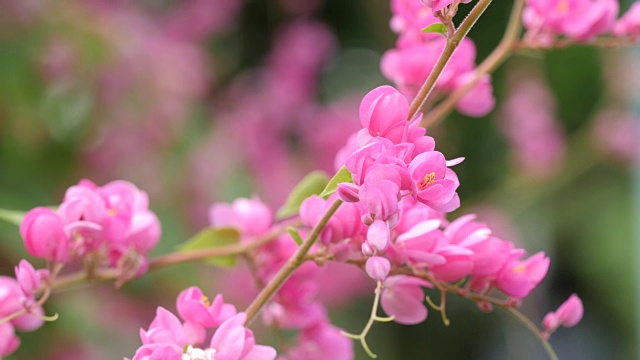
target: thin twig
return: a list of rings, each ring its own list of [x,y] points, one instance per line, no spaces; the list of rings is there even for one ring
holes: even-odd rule
[[[306,255],[318,238],[320,234],[338,208],[343,203],[338,198],[330,207],[316,226],[312,230],[306,239],[293,255],[267,284],[245,311],[247,317],[245,325],[249,325],[253,321],[260,311],[284,283],[303,262]]]
[[[492,52],[477,68],[472,79],[467,83],[455,91],[431,111],[426,114],[421,123],[422,126],[427,128],[435,125],[441,122],[455,107],[459,101],[481,80],[484,75],[491,73],[499,66],[510,56],[519,37],[521,30],[521,19],[524,6],[525,0],[515,0],[506,30],[502,39],[498,45]]]
[[[453,36],[448,37],[445,47],[434,67],[411,104],[409,111],[408,120],[412,120],[428,98],[435,86],[437,80],[455,51],[464,38],[472,27],[493,0],[479,0],[478,2],[463,21],[455,32]]]

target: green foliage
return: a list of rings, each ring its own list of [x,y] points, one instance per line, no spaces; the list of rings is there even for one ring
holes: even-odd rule
[[[232,245],[239,242],[240,234],[237,229],[229,227],[222,227],[220,228],[207,228],[201,231],[188,240],[187,242],[179,246],[180,250],[185,252],[196,251],[221,247]],[[218,256],[205,259],[206,263],[216,266],[231,268],[235,266],[236,262],[235,256]]]
[[[296,228],[292,227],[288,227],[287,230],[295,242],[299,245],[303,244],[303,240],[300,234]]]
[[[320,194],[326,187],[329,181],[328,176],[323,171],[313,171],[300,181],[300,183],[291,191],[286,200],[284,205],[280,208],[276,214],[276,219],[283,219],[297,214],[303,201],[310,196]]]
[[[446,26],[442,23],[434,23],[421,30],[424,33],[437,33],[446,36]]]
[[[344,165],[334,176],[328,183],[324,189],[319,196],[322,198],[327,198],[336,191],[338,184],[344,182],[353,183],[352,175],[348,169]]]

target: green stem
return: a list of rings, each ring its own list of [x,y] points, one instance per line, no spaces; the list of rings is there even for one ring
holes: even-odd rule
[[[356,335],[348,333],[341,331],[342,335],[350,338],[355,340],[359,340],[365,352],[372,358],[377,358],[377,355],[371,351],[366,341],[366,337],[368,333],[373,325],[375,321],[379,321],[384,322],[393,320],[393,317],[383,318],[377,316],[377,310],[378,308],[383,285],[382,282],[378,281],[376,286],[374,300],[369,320],[360,334]]]
[[[502,307],[517,319],[529,329],[538,339],[543,346],[550,360],[559,360],[553,348],[546,338],[544,338],[536,326],[525,316],[517,310],[511,307]]]
[[[408,120],[413,119],[428,98],[435,86],[437,80],[455,51],[464,38],[475,23],[490,4],[492,0],[479,0],[478,2],[463,21],[453,35],[448,38],[444,49],[433,69],[427,78],[416,96],[410,106]]]
[[[498,45],[492,52],[477,68],[471,81],[455,91],[423,118],[421,125],[428,128],[441,122],[455,107],[460,99],[465,95],[481,80],[483,76],[494,71],[499,66],[510,56],[519,37],[521,30],[521,19],[524,6],[525,0],[515,0],[506,30],[502,39]]]
[[[251,323],[260,311],[291,275],[304,261],[306,255],[317,240],[320,234],[343,201],[337,199],[330,207],[316,226],[311,231],[307,238],[294,254],[284,265],[268,283],[244,312],[247,314],[246,326]]]

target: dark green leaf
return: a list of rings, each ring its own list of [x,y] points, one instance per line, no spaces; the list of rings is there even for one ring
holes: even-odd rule
[[[329,182],[322,192],[318,195],[323,198],[326,198],[335,192],[339,183],[347,182],[353,184],[352,175],[348,169],[344,165],[334,176]]]
[[[240,234],[236,228],[226,227],[219,228],[208,228],[201,231],[188,240],[187,242],[179,246],[179,250],[187,252],[216,248],[231,245],[239,242]],[[212,265],[231,268],[235,266],[236,260],[235,256],[222,256],[207,258],[205,262]]]
[[[276,219],[283,219],[294,215],[298,213],[302,202],[310,196],[321,193],[326,186],[329,180],[327,175],[321,171],[313,171],[306,176],[291,192],[287,198],[284,205],[279,209],[276,215]]]

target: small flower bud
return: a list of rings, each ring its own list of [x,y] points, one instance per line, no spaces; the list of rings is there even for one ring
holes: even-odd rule
[[[388,259],[379,256],[375,256],[369,258],[366,263],[365,268],[368,275],[375,280],[382,281],[386,278],[390,271],[391,265]]]

